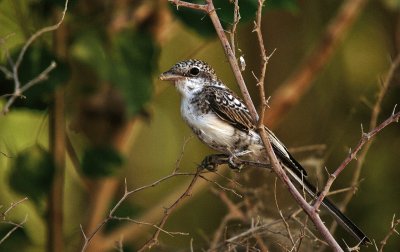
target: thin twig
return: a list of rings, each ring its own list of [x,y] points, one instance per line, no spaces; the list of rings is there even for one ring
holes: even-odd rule
[[[226,186],[223,186],[219,183],[216,181],[211,180],[202,175],[200,175],[201,178],[206,181],[214,184],[218,187],[224,191],[226,191],[230,192],[235,195],[239,198],[243,198],[243,196],[235,191],[234,189],[225,187]]]
[[[6,211],[2,212],[0,215],[2,217],[3,221],[5,220],[8,213],[14,208],[25,201],[28,200],[28,197],[24,197],[24,198],[16,202],[11,203],[9,208],[6,209]]]
[[[335,172],[331,174],[324,188],[319,196],[315,202],[313,208],[318,209],[324,198],[329,191],[330,188],[334,181],[338,176],[347,166],[353,159],[356,159],[358,153],[363,147],[366,143],[371,141],[373,137],[391,123],[398,122],[400,116],[400,112],[394,113],[396,111],[393,111],[392,115],[387,119],[375,128],[368,133],[364,133],[358,143],[352,151],[350,151],[347,157],[335,171]]]
[[[153,187],[159,184],[164,181],[177,176],[188,176],[192,175],[196,177],[198,176],[198,173],[192,174],[194,173],[173,173],[166,176],[148,185],[146,185],[130,191],[127,188],[127,183],[125,178],[124,194],[118,202],[114,206],[110,211],[107,217],[88,235],[84,231],[82,225],[80,225],[82,234],[84,239],[84,243],[82,247],[81,252],[86,251],[92,240],[95,236],[104,226],[106,224],[111,220],[125,220],[137,224],[150,226],[156,228],[157,232],[161,232],[173,235],[174,234],[187,234],[180,232],[170,232],[163,229],[163,225],[161,226],[146,222],[134,220],[130,218],[126,217],[118,217],[114,215],[116,211],[120,206],[130,195],[151,187]]]
[[[230,42],[234,56],[236,56],[236,49],[235,38],[236,34],[237,26],[239,22],[241,17],[240,16],[238,1],[239,0],[234,0],[234,16],[233,14],[234,19],[233,21],[232,28],[229,34],[230,38]]]
[[[18,228],[22,228],[23,226],[26,222],[28,218],[28,215],[26,215],[23,221],[18,224],[13,224],[14,226],[0,241],[0,245],[8,238],[10,237],[12,233],[16,231]]]
[[[392,63],[384,81],[382,81],[376,102],[372,107],[372,111],[371,118],[369,124],[369,130],[371,131],[375,128],[377,124],[377,120],[381,110],[381,105],[384,97],[390,85],[398,70],[400,63],[400,53]],[[361,173],[364,162],[368,152],[373,142],[374,141],[368,141],[364,146],[360,153],[357,157],[356,164],[350,184],[350,190],[345,196],[341,204],[341,210],[344,211],[357,191],[359,186]],[[335,221],[330,228],[331,233],[334,233],[337,227],[337,223]],[[365,133],[362,127],[361,134],[364,137]]]
[[[0,240],[0,245],[8,238],[12,235],[12,233],[16,231],[17,229],[22,228],[25,223],[26,223],[28,216],[27,214],[24,219],[24,220],[19,223],[15,223],[10,221],[7,221],[7,215],[16,207],[22,203],[28,200],[28,198],[26,197],[16,202],[12,202],[8,208],[3,212],[0,213],[0,217],[1,217],[3,223],[7,223],[12,225],[13,226],[14,226],[11,230],[7,232],[5,236],[3,236]]]
[[[1,67],[0,70],[5,74],[6,78],[12,79],[14,82],[14,92],[10,96],[7,102],[4,106],[0,115],[4,115],[8,113],[11,106],[17,98],[22,96],[24,92],[36,84],[41,82],[47,79],[49,74],[56,66],[54,61],[44,70],[40,74],[29,81],[25,84],[21,84],[19,77],[19,68],[29,47],[30,47],[32,43],[45,33],[54,31],[58,29],[63,22],[68,8],[68,0],[65,1],[65,2],[63,11],[59,20],[56,24],[42,28],[36,32],[31,36],[28,39],[24,44],[21,50],[18,55],[17,59],[14,64],[14,62],[9,55],[8,50],[6,52],[11,69],[11,71],[4,67]]]
[[[202,170],[198,169],[192,180],[187,188],[183,194],[169,207],[165,209],[163,218],[157,226],[160,228],[163,228],[167,220],[172,212],[179,204],[184,198],[189,197],[192,190],[197,181],[200,176],[201,171]],[[160,229],[157,229],[150,240],[147,241],[138,251],[138,252],[143,251],[149,249],[158,243],[158,238],[160,234]]]
[[[288,236],[293,246],[296,246],[296,244],[293,238],[292,234],[290,230],[290,227],[288,223],[283,215],[278,203],[277,196],[277,179],[275,179],[274,188],[274,198],[276,207],[279,213],[280,217],[282,220],[285,226],[286,230],[288,234]]]
[[[380,91],[379,92],[378,97],[372,109],[371,120],[370,118],[369,129],[371,131],[376,127],[378,118],[381,110],[381,105],[384,97],[389,87],[391,82],[393,79],[398,68],[400,64],[400,53],[393,62],[385,79],[380,87]],[[357,163],[350,185],[353,189],[353,191],[348,193],[345,197],[341,204],[341,208],[343,211],[354,195],[356,190],[357,190],[361,174],[361,171],[367,154],[373,142],[372,140],[365,145],[363,149],[358,156],[356,161]],[[364,132],[361,133],[364,134]]]
[[[383,250],[385,246],[386,245],[389,238],[394,234],[400,235],[396,228],[400,223],[400,219],[395,220],[395,215],[393,215],[393,216],[390,229],[389,231],[384,238],[380,243],[381,245],[379,251],[379,252],[383,252]]]
[[[176,173],[179,169],[184,153],[186,146],[188,143],[193,137],[193,135],[191,135],[185,139],[184,140],[180,154],[177,160],[176,159],[175,168],[173,172],[174,173]]]

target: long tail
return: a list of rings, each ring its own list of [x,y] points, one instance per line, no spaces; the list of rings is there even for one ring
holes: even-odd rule
[[[335,206],[335,204],[325,197],[322,204],[336,220],[343,228],[349,232],[352,236],[358,240],[359,244],[366,245],[371,243],[368,237],[347,217]],[[292,168],[287,168],[287,170],[290,175],[292,182],[294,182],[300,187],[306,191],[311,197],[315,199],[319,194],[317,190],[309,181],[304,178],[299,177],[297,172],[293,172]]]

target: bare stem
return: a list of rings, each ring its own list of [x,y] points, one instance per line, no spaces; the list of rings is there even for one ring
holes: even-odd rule
[[[27,41],[26,41],[18,55],[17,59],[14,64],[14,62],[9,55],[8,50],[6,52],[8,60],[11,70],[10,70],[3,66],[0,67],[0,71],[1,71],[5,74],[6,78],[14,80],[14,92],[8,95],[11,97],[8,99],[1,112],[0,115],[4,115],[9,112],[10,108],[17,98],[22,96],[24,92],[31,88],[33,86],[47,79],[49,74],[56,66],[55,62],[53,62],[44,70],[40,74],[29,81],[25,84],[21,84],[19,77],[19,68],[29,47],[30,47],[32,43],[45,33],[55,31],[60,27],[64,20],[68,7],[68,1],[70,0],[65,0],[64,8],[61,14],[59,21],[55,25],[45,27],[39,30],[29,37]]]
[[[400,235],[398,231],[396,229],[399,224],[400,224],[400,219],[395,220],[395,214],[392,219],[391,226],[389,231],[381,242],[380,241],[381,246],[379,250],[379,252],[383,252],[384,250],[384,248],[387,243],[387,242],[392,235],[395,234]]]
[[[137,224],[150,226],[156,228],[160,232],[166,233],[170,235],[177,234],[187,234],[180,232],[170,232],[163,229],[163,226],[156,225],[148,222],[134,220],[127,217],[123,217],[123,218],[115,216],[115,212],[128,197],[133,194],[138,192],[155,186],[171,178],[179,176],[198,176],[197,173],[182,173],[173,171],[174,172],[148,185],[146,185],[130,191],[128,192],[126,178],[125,181],[124,194],[118,202],[114,206],[110,211],[108,215],[102,222],[98,224],[90,234],[86,234],[83,229],[81,224],[81,231],[84,239],[84,243],[82,247],[81,252],[86,251],[88,247],[93,239],[99,232],[104,226],[106,224],[111,220],[120,220],[118,221],[125,220]]]
[[[192,189],[200,176],[201,171],[202,170],[198,169],[192,180],[187,188],[183,194],[169,207],[165,209],[163,218],[162,219],[158,225],[159,229],[153,234],[152,238],[145,243],[138,251],[140,252],[149,249],[158,243],[158,238],[161,232],[161,230],[164,226],[167,220],[172,212],[180,203],[183,199],[190,196]]]
[[[26,223],[28,216],[26,215],[24,219],[24,220],[19,223],[15,223],[7,220],[7,215],[16,207],[22,203],[28,200],[28,198],[26,197],[16,202],[11,203],[9,207],[3,212],[0,213],[1,221],[1,222],[10,224],[14,227],[6,233],[0,240],[0,245],[14,233],[18,228],[22,228],[25,223]],[[1,205],[0,207],[1,209]]]
[[[238,0],[234,0],[234,18],[232,28],[229,34],[230,38],[230,42],[234,56],[236,55],[236,49],[235,38],[236,34],[237,26],[239,22],[241,17],[240,16],[239,9]]]

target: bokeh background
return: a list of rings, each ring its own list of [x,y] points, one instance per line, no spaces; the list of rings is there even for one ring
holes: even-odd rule
[[[52,230],[51,207],[55,185],[61,185],[63,193],[58,195],[58,202],[62,202],[63,244],[58,251],[76,251],[82,249],[83,241],[80,226],[88,233],[101,222],[123,194],[125,177],[129,190],[149,184],[171,173],[178,164],[181,172],[194,172],[204,156],[213,152],[195,138],[181,119],[179,108],[180,98],[172,84],[158,81],[158,75],[180,60],[194,58],[206,61],[214,67],[219,77],[234,90],[239,92],[221,46],[206,15],[178,8],[163,0],[83,0],[70,2],[65,19],[58,30],[41,36],[30,47],[18,72],[23,84],[35,77],[54,60],[59,64],[49,75],[49,79],[33,87],[11,107],[11,111],[0,119],[0,213],[11,204],[26,196],[28,200],[14,208],[0,224],[0,240],[12,227],[6,220],[18,223],[28,216],[27,222],[0,245],[0,251],[42,251],[48,248]],[[360,4],[358,13],[320,70],[314,72],[309,86],[294,106],[286,108],[273,122],[267,120],[281,140],[295,151],[295,155],[305,166],[316,184],[322,185],[327,176],[324,167],[333,172],[360,138],[362,125],[368,129],[372,109],[382,82],[399,50],[400,42],[399,0],[375,0]],[[321,37],[346,1],[331,0],[317,1],[273,0],[266,2],[261,25],[268,54],[277,49],[268,64],[265,83],[267,96],[280,100],[273,93],[298,69],[321,42]],[[347,207],[346,214],[379,244],[388,232],[394,214],[400,215],[400,156],[400,130],[397,123],[385,128],[374,140],[362,168],[358,190]],[[161,233],[156,251],[184,251],[208,249],[218,227],[227,213],[227,206],[221,197],[221,190],[233,202],[239,203],[243,200],[213,184],[203,180],[197,184],[189,197],[184,199],[167,221],[165,230],[185,232],[190,234],[171,236]],[[63,0],[0,0],[1,65],[8,67],[8,54],[15,59],[23,44],[34,32],[59,20],[64,4]],[[278,219],[274,196],[275,175],[270,172],[248,168],[238,173],[222,167],[219,172],[240,182],[241,187],[214,174],[205,175],[225,186],[240,191],[263,211],[252,212],[243,206],[247,218],[227,223],[227,232],[240,232],[249,228],[252,219]],[[160,222],[165,207],[170,206],[186,189],[192,177],[179,176],[130,196],[117,211],[118,216],[154,223]],[[257,86],[251,72],[259,73],[259,52],[253,22],[257,5],[255,0],[239,0],[241,19],[236,36],[237,56],[243,56],[247,66],[243,74],[254,101],[258,105]],[[136,251],[153,235],[155,228],[122,221],[111,221],[95,236],[88,251],[115,251],[115,241],[122,239],[125,251]],[[398,71],[384,96],[378,123],[389,117],[395,104],[400,102],[400,75]],[[216,4],[222,23],[227,30],[231,28],[233,4],[226,0],[217,0]],[[287,215],[297,208],[282,186],[277,185],[276,194],[281,210]],[[354,160],[334,183],[334,190],[348,188],[355,169]],[[264,240],[272,251],[283,251],[285,242],[265,233]],[[0,95],[12,93],[14,83],[3,74],[0,78]],[[384,251],[397,251],[400,247],[400,238],[394,234]],[[335,235],[352,245],[352,240],[339,228]],[[315,250],[317,245],[310,242],[301,247],[301,251]],[[340,192],[332,197],[339,205],[345,194]],[[300,147],[319,145],[311,151],[297,151]],[[248,193],[245,188],[262,188],[261,193]],[[62,157],[65,153],[65,166],[53,160]],[[68,140],[59,142],[60,136],[53,132],[59,132]],[[62,144],[60,155],[53,151]],[[60,118],[64,121],[61,125],[53,123]],[[1,97],[1,108],[8,98]],[[372,246],[361,251],[375,251]],[[64,106],[59,113],[59,103]]]

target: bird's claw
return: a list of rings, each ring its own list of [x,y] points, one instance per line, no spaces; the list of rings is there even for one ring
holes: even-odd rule
[[[223,154],[213,154],[205,157],[199,166],[200,169],[206,169],[210,171],[215,171],[219,165],[224,164],[228,164],[229,168],[240,171],[243,167],[244,165],[242,161],[235,155],[230,155],[230,156]]]
[[[212,154],[214,155],[209,155],[205,157],[199,166],[200,169],[206,169],[210,171],[214,171],[217,169],[218,165],[222,164],[227,163],[228,156],[223,154]]]
[[[241,169],[242,169],[244,165],[242,161],[237,157],[235,155],[231,155],[228,159],[228,164],[229,168],[236,170],[241,171]]]

